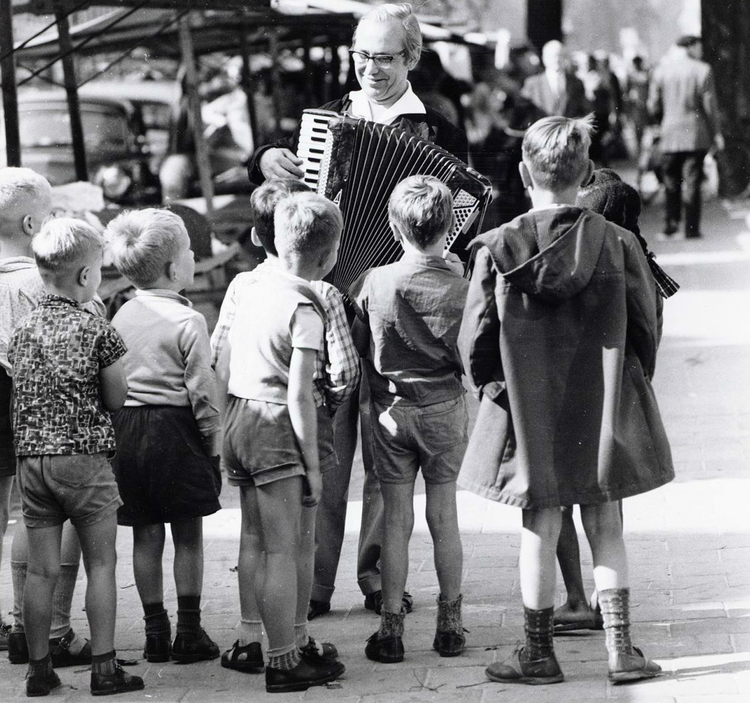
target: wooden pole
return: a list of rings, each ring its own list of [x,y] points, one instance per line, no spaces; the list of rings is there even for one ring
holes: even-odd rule
[[[272,27],[269,32],[269,51],[271,58],[271,93],[273,109],[274,129],[276,139],[281,136],[281,95],[279,53],[278,38],[276,30]]]
[[[241,85],[247,99],[248,117],[253,139],[253,147],[257,148],[257,130],[256,113],[254,99],[254,88],[249,59],[250,51],[247,39],[247,30],[244,26],[239,29],[239,46],[242,63],[241,78]]]
[[[0,0],[0,55],[4,56],[0,68],[2,75],[2,98],[4,114],[7,164],[9,166],[21,167],[21,150],[19,128],[19,118],[15,68],[15,57],[13,53],[14,42],[13,37],[11,0]]]
[[[188,95],[189,110],[192,117],[193,133],[195,145],[196,166],[198,171],[202,194],[205,200],[206,216],[210,219],[213,213],[213,200],[214,192],[208,147],[204,135],[204,126],[201,111],[201,102],[198,93],[198,80],[191,31],[191,12],[179,20],[179,31],[182,60],[186,70],[185,85]]]
[[[59,49],[63,56],[62,61],[65,87],[68,105],[76,179],[82,181],[88,181],[88,172],[86,160],[86,152],[77,87],[77,82],[74,56],[69,31],[68,17],[64,10],[63,4],[59,2],[55,6],[55,11],[59,40]]]

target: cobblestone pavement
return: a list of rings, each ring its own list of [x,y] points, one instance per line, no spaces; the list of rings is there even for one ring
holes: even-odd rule
[[[348,669],[344,680],[297,694],[277,695],[275,699],[353,703],[569,701],[643,701],[649,703],[747,703],[750,699],[750,546],[748,510],[750,499],[750,227],[746,222],[750,205],[712,202],[706,206],[703,241],[654,243],[661,264],[684,286],[677,296],[666,302],[664,336],[655,384],[674,452],[678,478],[665,488],[625,501],[625,528],[631,566],[634,640],[662,665],[665,675],[652,681],[616,687],[607,684],[603,633],[587,632],[558,638],[555,645],[567,680],[562,685],[531,688],[487,682],[483,670],[490,661],[505,656],[523,636],[517,569],[521,512],[460,492],[459,499],[465,558],[464,608],[469,649],[463,657],[443,660],[431,651],[437,584],[425,521],[418,517],[410,552],[411,571],[408,583],[416,605],[406,624],[406,660],[400,665],[375,665],[363,656],[365,640],[376,628],[379,620],[363,608],[355,577],[357,528],[360,511],[361,468],[355,467],[345,544],[331,613],[312,622],[311,631],[317,639],[335,642]],[[235,568],[238,548],[239,512],[236,493],[225,486],[222,512],[205,520],[206,548],[203,625],[223,649],[237,639],[238,604]],[[190,665],[150,665],[142,661],[128,669],[146,679],[146,690],[116,699],[196,702],[267,701],[263,677],[222,670],[217,661]],[[119,534],[117,645],[120,656],[138,658],[143,643],[142,614],[132,576],[130,531],[123,528]],[[88,672],[82,669],[60,670],[63,685],[49,700],[89,701]],[[0,660],[0,701],[23,699],[25,666],[11,666],[3,656]],[[13,525],[7,534],[0,583],[3,613],[11,607],[9,556]],[[80,583],[74,606],[74,628],[87,633]],[[645,234],[658,232],[659,208],[652,206],[641,219]],[[592,589],[590,552],[582,546],[587,587]],[[172,586],[164,599],[173,617],[177,606]],[[419,489],[416,514],[423,513],[424,493]]]

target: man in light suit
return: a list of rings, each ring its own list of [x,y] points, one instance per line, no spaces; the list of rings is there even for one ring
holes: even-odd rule
[[[701,198],[701,183],[703,179],[703,160],[713,143],[719,151],[725,147],[719,127],[715,91],[711,67],[701,60],[702,46],[700,38],[693,36],[685,36],[680,39],[658,66],[655,72],[649,97],[649,112],[656,119],[661,119],[661,142],[663,177],[666,193],[665,225],[664,236],[673,238],[677,232],[682,213],[682,185],[685,184],[684,202],[684,237],[689,238],[700,238]]]
[[[548,115],[558,115],[568,117],[582,117],[590,111],[590,106],[585,94],[583,83],[568,68],[567,54],[561,41],[553,40],[546,43],[542,50],[542,60],[545,68],[544,72],[527,78],[523,85],[522,94]]]

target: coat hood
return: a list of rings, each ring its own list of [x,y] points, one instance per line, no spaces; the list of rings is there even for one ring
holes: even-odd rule
[[[474,243],[487,247],[495,264],[507,282],[529,295],[551,302],[561,302],[577,295],[589,282],[595,270],[603,246],[607,222],[601,215],[574,206],[564,206],[531,211],[501,227],[478,236]]]
[[[29,257],[19,256],[17,257],[13,257],[2,259],[0,259],[0,274],[9,273],[36,267],[35,260]]]

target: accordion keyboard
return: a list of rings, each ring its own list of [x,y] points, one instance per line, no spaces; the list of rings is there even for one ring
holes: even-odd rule
[[[303,161],[302,168],[304,173],[303,181],[318,193],[325,193],[326,182],[331,152],[331,137],[328,125],[331,119],[337,117],[335,113],[327,111],[305,110],[302,117],[297,155]]]

